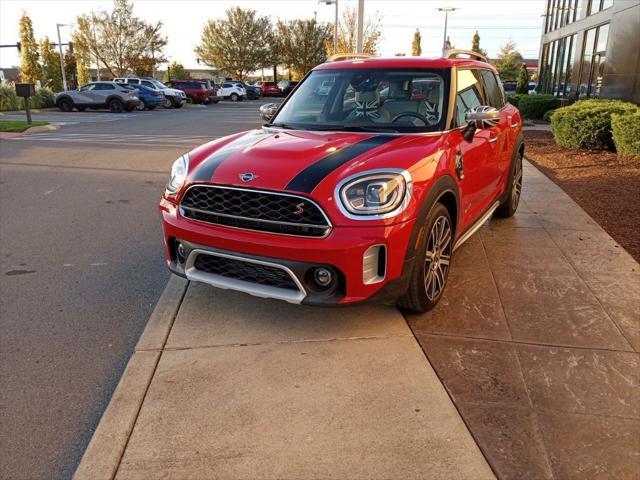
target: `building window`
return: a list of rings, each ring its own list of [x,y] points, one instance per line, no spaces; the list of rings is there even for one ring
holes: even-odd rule
[[[590,0],[577,0],[576,7],[576,13],[575,20],[579,20],[585,17],[585,11],[586,5],[585,5]]]
[[[586,31],[580,75],[578,98],[595,97],[599,97],[603,83],[603,79],[606,56],[606,49],[608,37],[609,23]]]
[[[613,4],[613,0],[603,0],[602,3],[601,10],[604,10],[611,7]]]
[[[577,86],[573,82],[574,78],[573,71],[574,67],[573,63],[576,58],[578,43],[575,34],[568,38],[567,57],[565,70],[564,87],[562,90],[562,96],[567,97],[574,97]]]

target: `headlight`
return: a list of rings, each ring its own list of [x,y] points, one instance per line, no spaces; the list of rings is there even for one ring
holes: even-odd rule
[[[342,205],[349,213],[360,216],[380,215],[393,212],[406,204],[411,193],[411,178],[408,172],[399,170],[383,170],[364,173],[346,180],[339,185],[339,197]]]
[[[169,183],[166,186],[166,193],[173,195],[179,191],[185,181],[189,163],[189,158],[188,154],[184,154],[174,162],[171,168],[170,179]]]

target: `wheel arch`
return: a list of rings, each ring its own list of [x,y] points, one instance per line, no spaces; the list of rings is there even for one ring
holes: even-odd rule
[[[124,106],[125,101],[124,103],[123,99],[116,95],[110,95],[106,100],[105,102],[107,105],[112,102],[110,101],[116,100],[120,101]]]

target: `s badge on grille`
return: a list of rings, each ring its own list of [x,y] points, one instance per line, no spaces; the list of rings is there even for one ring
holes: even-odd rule
[[[256,175],[250,172],[245,173],[239,174],[239,178],[244,182],[249,182],[254,180],[258,178],[258,175]]]
[[[304,212],[304,207],[306,205],[302,202],[296,205],[296,209],[293,213],[296,215],[302,215]]]

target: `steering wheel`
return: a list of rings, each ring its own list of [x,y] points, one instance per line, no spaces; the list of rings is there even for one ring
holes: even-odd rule
[[[392,118],[391,123],[394,123],[398,120],[403,117],[411,117],[419,119],[421,121],[427,126],[429,125],[429,120],[424,116],[423,115],[416,112],[404,112],[399,114]]]

